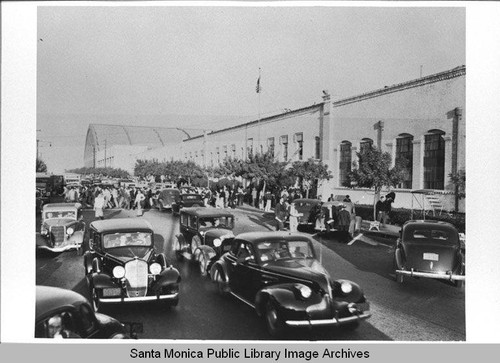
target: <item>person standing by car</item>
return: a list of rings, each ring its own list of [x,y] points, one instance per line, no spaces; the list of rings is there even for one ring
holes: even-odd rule
[[[137,193],[135,199],[135,207],[137,208],[137,212],[136,215],[138,216],[142,216],[143,214],[143,203],[146,198],[140,189],[137,189]]]
[[[349,212],[346,209],[344,204],[341,204],[341,209],[338,215],[338,219],[339,219],[338,223],[338,227],[342,234],[342,238],[345,239],[348,237],[348,232],[351,220],[351,216]]]
[[[285,197],[281,197],[275,208],[275,218],[277,222],[277,226],[275,230],[280,231],[284,230],[284,221],[286,220],[288,212],[288,209],[285,202]]]
[[[385,202],[385,197],[381,196],[375,207],[376,209],[377,221],[381,223],[383,225],[385,225],[387,217],[387,205]]]
[[[104,218],[103,210],[105,207],[106,202],[104,197],[103,193],[99,192],[99,193],[95,199],[94,202],[95,218],[103,220]]]

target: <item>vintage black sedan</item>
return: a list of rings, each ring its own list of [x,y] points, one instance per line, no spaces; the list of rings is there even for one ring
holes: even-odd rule
[[[92,222],[89,229],[90,234],[89,245],[90,250],[84,253],[84,263],[86,278],[94,308],[97,312],[102,304],[150,301],[161,301],[170,306],[177,306],[179,297],[179,286],[181,279],[179,271],[169,264],[164,253],[156,253],[154,246],[154,232],[149,222],[143,219],[124,218],[120,219],[100,220]]]
[[[180,191],[175,188],[165,188],[157,192],[153,198],[153,203],[155,207],[159,209],[160,213],[164,210],[172,210],[172,206],[180,199]]]
[[[186,259],[196,261],[199,265],[202,276],[206,276],[212,265],[221,255],[229,250],[234,236],[232,230],[234,227],[234,215],[224,209],[212,208],[185,208],[181,210],[179,221],[180,225],[180,234],[176,236],[174,248],[178,260]]]
[[[125,328],[120,322],[113,318],[103,314],[95,313],[88,301],[81,295],[73,291],[60,288],[44,286],[36,286],[36,307],[35,338],[80,338],[99,339],[103,338],[118,339],[129,338],[128,334]]]
[[[250,232],[237,235],[234,240],[230,251],[222,256],[213,266],[210,272],[212,280],[217,283],[219,292],[223,294],[230,293],[256,310],[258,316],[263,316],[269,333],[273,336],[279,336],[289,328],[297,327],[340,326],[354,328],[363,320],[371,316],[368,303],[361,288],[353,282],[342,279],[332,280],[328,273],[316,258],[311,237],[302,233],[279,232]]]
[[[86,225],[83,221],[83,217],[81,211],[82,207],[80,203],[50,203],[43,206],[41,216],[41,224],[40,235],[37,234],[36,242],[37,248],[42,249],[49,250],[53,252],[61,252],[72,249],[76,249],[80,254],[82,251],[82,245],[86,229]]]
[[[176,200],[172,204],[172,212],[175,214],[179,214],[180,210],[184,208],[188,208],[193,207],[193,208],[200,207],[205,207],[204,203],[203,198],[200,194],[190,193],[188,194],[180,194]]]
[[[394,266],[396,279],[399,283],[403,283],[404,277],[427,278],[446,280],[450,281],[458,287],[462,286],[465,279],[465,246],[461,243],[458,232],[454,226],[446,222],[430,220],[412,220],[405,223],[401,229],[394,256]]]

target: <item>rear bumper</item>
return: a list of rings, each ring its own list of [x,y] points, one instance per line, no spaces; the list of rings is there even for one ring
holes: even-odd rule
[[[396,275],[401,275],[415,277],[419,277],[437,279],[455,281],[464,281],[465,279],[465,275],[447,274],[432,273],[413,271],[415,270],[396,270]]]
[[[174,293],[172,294],[163,295],[155,296],[157,295],[152,296],[136,297],[101,297],[99,300],[100,303],[131,303],[135,302],[154,301],[173,301],[178,300],[179,293]]]
[[[341,318],[336,319],[336,318],[327,319],[307,320],[289,320],[285,321],[286,325],[293,327],[297,327],[330,326],[339,326],[364,320],[370,317],[371,313],[367,312],[363,312],[362,314]]]

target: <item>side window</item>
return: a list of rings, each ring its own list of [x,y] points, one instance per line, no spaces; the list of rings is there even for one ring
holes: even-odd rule
[[[101,238],[99,233],[95,232],[93,232],[93,237],[94,249],[100,249],[101,245]]]
[[[184,226],[188,226],[188,216],[184,213],[182,214],[181,215],[181,224]]]
[[[253,251],[250,245],[246,243],[242,242],[239,245],[239,249],[237,255],[237,259],[241,258],[250,260],[255,261],[255,259]]]

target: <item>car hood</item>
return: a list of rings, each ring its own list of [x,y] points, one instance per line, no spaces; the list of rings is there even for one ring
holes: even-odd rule
[[[201,229],[200,227],[200,230],[204,230],[206,234],[206,236],[209,236],[215,238],[220,238],[221,236],[230,237],[234,237],[232,230],[224,228],[215,228]]]
[[[460,246],[454,245],[447,245],[437,244],[434,242],[420,242],[407,242],[403,243],[404,254],[406,259],[405,264],[405,268],[408,270],[414,269],[419,271],[434,272],[444,272],[453,270],[457,263],[456,258]]]
[[[262,269],[269,271],[295,279],[300,283],[300,280],[305,280],[315,282],[320,285],[323,289],[327,290],[327,285],[329,284],[330,276],[324,267],[315,259],[289,259],[271,262],[264,265]]]
[[[47,227],[58,226],[64,226],[69,225],[75,222],[75,220],[74,219],[66,218],[63,218],[59,219],[51,219],[44,221],[44,223]]]
[[[109,249],[106,253],[107,256],[118,260],[125,263],[136,258],[143,260],[148,261],[150,257],[153,250],[148,247],[116,247],[118,248]]]

